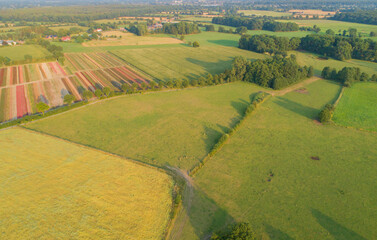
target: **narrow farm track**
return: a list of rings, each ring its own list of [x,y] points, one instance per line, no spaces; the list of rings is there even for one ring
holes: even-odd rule
[[[189,219],[188,213],[189,214],[191,208],[194,195],[194,183],[193,179],[189,176],[187,172],[181,169],[174,167],[167,167],[174,172],[183,179],[184,179],[186,184],[185,189],[183,193],[183,205],[184,209],[181,209],[176,217],[174,224],[169,236],[168,235],[167,239],[172,240],[181,239],[181,237],[184,227]]]
[[[274,96],[282,96],[288,93],[299,89],[316,81],[321,79],[323,78],[315,77],[316,76],[312,77],[296,84],[290,86],[281,90],[273,91],[275,90],[268,90],[264,91]]]

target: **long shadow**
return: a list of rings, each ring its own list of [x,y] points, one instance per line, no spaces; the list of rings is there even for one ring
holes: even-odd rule
[[[223,39],[225,40],[206,40],[210,43],[214,43],[213,44],[225,46],[232,47],[238,47],[239,44],[238,41],[232,40],[227,40]]]
[[[207,153],[210,152],[214,145],[217,141],[222,135],[222,133],[210,127],[206,126],[204,126],[205,137],[203,139],[204,145],[205,143],[205,148]]]
[[[238,99],[241,101],[233,101],[231,102],[231,106],[236,110],[240,117],[242,117],[244,114],[249,103],[242,99]]]
[[[319,111],[318,109],[307,106],[305,106],[301,104],[282,97],[277,97],[276,101],[274,102],[281,106],[295,113],[307,118],[311,119],[315,119],[317,116]]]
[[[319,224],[324,228],[333,236],[335,240],[366,240],[366,239],[355,232],[349,229],[334,221],[333,219],[326,215],[315,209],[312,209],[312,214],[316,219]]]
[[[293,240],[295,239],[289,236],[289,235],[274,227],[268,224],[265,224],[265,232],[268,234],[270,239],[287,240]]]
[[[200,189],[195,187],[193,200],[190,209],[185,209],[189,211],[188,215],[190,223],[194,230],[196,235],[201,239],[203,239],[211,235],[211,233],[226,229],[232,224],[236,222],[234,218],[223,208],[219,206],[216,202]],[[188,207],[185,204],[184,207]]]
[[[184,59],[191,63],[195,64],[199,66],[205,70],[207,72],[214,74],[223,72],[224,70],[225,69],[231,66],[233,59],[234,58],[229,57],[229,60],[220,60],[216,62],[212,62],[197,60],[199,59],[189,58]],[[218,69],[219,66],[224,66],[224,69],[222,69],[218,72],[214,72],[214,69]]]

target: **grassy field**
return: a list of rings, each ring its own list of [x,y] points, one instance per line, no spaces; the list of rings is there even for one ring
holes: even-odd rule
[[[96,104],[58,116],[27,125],[27,127],[41,131],[87,145],[148,163],[162,166],[169,165],[178,166],[184,169],[189,169],[205,156],[220,136],[239,118],[240,114],[246,107],[246,102],[250,101],[250,95],[262,89],[251,84],[238,82],[233,84],[212,87],[188,89],[177,91],[155,93],[144,95],[125,96]]]
[[[364,129],[373,131],[377,131],[377,93],[377,83],[356,83],[350,88],[346,88],[344,93],[340,101],[337,106],[333,117],[333,121],[338,124],[344,126],[349,126],[354,127],[360,129]]]
[[[27,54],[32,56],[34,60],[35,59],[39,59],[44,58],[51,55],[46,49],[40,46],[36,45],[20,45],[18,46],[14,46],[0,47],[0,56],[7,57],[14,61],[23,60],[24,60],[24,56]]]
[[[65,26],[58,26],[48,27],[52,30],[57,32],[58,31],[61,29],[68,30],[71,28],[78,28],[82,30],[83,31],[85,31],[89,28],[85,27],[84,27],[76,25],[67,25]]]
[[[229,46],[238,47],[239,39],[242,37],[238,34],[223,33],[215,32],[209,32],[203,31],[198,34],[186,35],[184,40],[186,43],[190,41],[192,42],[197,41],[203,46],[211,45],[212,46],[220,45],[225,46]],[[252,35],[259,35],[263,34],[279,36],[283,36],[291,38],[292,37],[304,37],[311,33],[306,31],[288,32],[275,32],[260,30],[248,30],[247,34]],[[221,25],[214,24],[210,24],[215,26],[216,32]],[[227,30],[231,28],[234,30],[236,29],[232,27],[222,26]]]
[[[377,27],[376,25],[372,25],[355,23],[339,21],[329,20],[321,20],[315,19],[317,20],[278,20],[281,21],[290,22],[294,22],[301,26],[312,26],[317,25],[320,29],[321,27],[321,32],[326,32],[327,29],[332,29],[336,34],[340,30],[342,34],[344,29],[348,31],[349,28],[355,28],[360,32],[367,34],[368,34],[372,31],[377,31]]]
[[[377,150],[376,146],[377,142],[376,134],[329,125],[321,125],[314,121],[319,112],[326,103],[334,101],[341,87],[334,83],[321,80],[307,86],[308,94],[292,92],[282,97],[274,97],[261,106],[230,139],[223,149],[200,170],[194,179],[196,188],[190,214],[181,239],[203,239],[208,233],[234,221],[249,221],[260,239],[277,239],[281,240],[302,239],[377,239],[375,224],[377,209],[375,202],[377,191],[375,176]],[[320,160],[311,159],[318,156]]]
[[[117,51],[111,51],[115,54],[145,72],[158,79],[165,81],[172,79],[197,79],[201,76],[205,76],[209,73],[216,74],[223,72],[225,69],[230,68],[234,57],[241,56],[251,59],[259,59],[267,56],[260,54],[231,47],[225,47],[218,45],[220,46],[205,46],[197,48],[188,47],[168,48],[152,48]]]
[[[102,33],[103,36],[114,36],[121,37],[121,39],[117,38],[107,38],[107,40],[94,40],[81,44],[85,47],[96,47],[111,46],[134,45],[138,46],[141,45],[148,45],[171,44],[178,44],[183,43],[179,39],[165,36],[161,37],[157,37],[152,35],[142,36],[137,36],[131,33],[126,33],[119,31],[107,31]]]
[[[324,67],[329,66],[335,68],[339,70],[343,68],[344,67],[359,67],[362,71],[366,72],[371,75],[375,73],[376,73],[377,69],[377,63],[376,63],[353,59],[345,61],[341,61],[333,59],[327,59],[329,60],[322,59],[319,55],[307,52],[292,51],[288,53],[290,54],[294,54],[297,56],[297,60],[300,65],[304,65],[313,66],[315,70],[315,75],[320,76],[322,71]]]
[[[0,168],[0,235],[0,239],[162,239],[168,222],[172,203],[171,195],[173,184],[172,179],[164,173],[151,168],[142,166],[120,158],[27,130],[17,128],[0,132],[0,153],[1,157]]]
[[[238,13],[242,13],[246,16],[256,15],[257,16],[270,16],[275,17],[288,16],[292,16],[292,13],[286,12],[267,11],[260,10],[238,10],[237,14]]]
[[[80,53],[97,52],[110,51],[115,50],[134,49],[155,48],[163,48],[178,47],[187,46],[184,44],[168,44],[146,45],[122,45],[114,46],[92,47],[85,47],[81,44],[77,43],[63,42],[51,42],[56,45],[63,47],[63,52],[66,53]]]

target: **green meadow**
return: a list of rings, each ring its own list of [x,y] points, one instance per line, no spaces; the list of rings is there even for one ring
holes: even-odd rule
[[[198,88],[138,95],[124,96],[99,102],[74,111],[67,112],[64,114],[26,125],[26,127],[43,132],[92,147],[97,148],[129,158],[155,165],[163,166],[168,165],[177,166],[183,169],[189,169],[206,155],[222,134],[228,130],[235,123],[246,108],[252,94],[263,89],[251,84],[239,82],[212,87]]]
[[[250,222],[259,239],[277,239],[281,240],[302,239],[354,239],[359,240],[377,238],[377,231],[374,226],[377,212],[375,178],[377,147],[377,134],[329,125],[322,125],[315,121],[319,112],[325,104],[333,102],[339,94],[340,86],[336,83],[320,80],[307,86],[307,93],[292,92],[280,97],[274,97],[261,105],[244,123],[225,145],[194,177],[195,191],[187,221],[180,239],[202,239],[210,233],[236,221],[246,221]]]
[[[203,46],[198,48],[188,47],[153,48],[135,49],[112,51],[112,53],[129,63],[157,79],[164,81],[178,79],[182,80],[187,79],[197,79],[202,76],[206,76],[208,73],[215,74],[221,73],[225,70],[231,67],[234,57],[238,56],[242,56],[249,59],[258,59],[265,58],[265,55],[243,50],[233,47],[228,47],[220,45],[215,46],[207,44],[207,46]]]
[[[343,95],[340,100],[338,104],[334,113],[333,120],[338,125],[373,131],[377,131],[377,83],[356,83],[350,88],[346,88]]]
[[[24,60],[24,56],[27,54],[32,56],[34,60],[35,59],[42,59],[47,57],[51,55],[46,49],[40,46],[36,45],[28,45],[24,45],[12,46],[0,47],[0,56],[7,57],[14,61],[23,60]]]

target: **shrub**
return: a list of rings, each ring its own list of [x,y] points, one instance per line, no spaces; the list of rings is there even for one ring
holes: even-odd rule
[[[193,47],[198,48],[196,47],[200,47],[200,46],[199,42],[195,41],[193,43]]]
[[[255,235],[252,230],[250,224],[245,222],[241,222],[234,225],[229,229],[224,232],[219,232],[215,233],[211,236],[211,240],[256,240]]]
[[[327,104],[324,108],[319,114],[319,119],[321,123],[325,123],[330,121],[332,117],[334,109],[334,106],[331,104]]]

